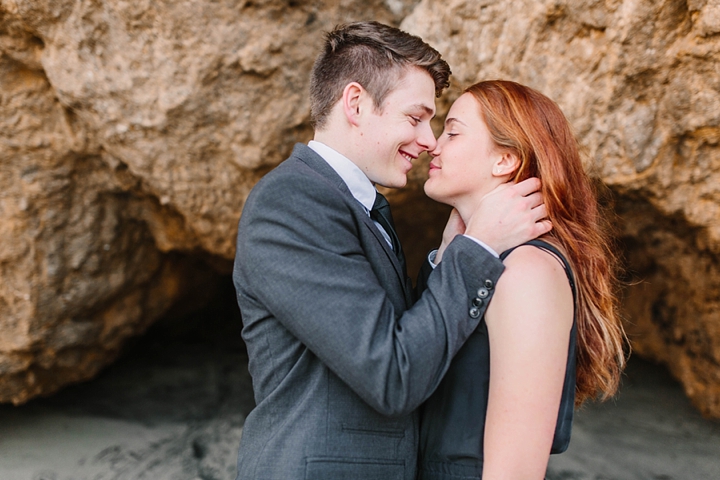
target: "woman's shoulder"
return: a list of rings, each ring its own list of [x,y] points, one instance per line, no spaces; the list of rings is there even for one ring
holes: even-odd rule
[[[509,322],[523,328],[542,319],[541,323],[557,323],[557,317],[565,319],[571,324],[573,316],[574,305],[572,289],[562,260],[552,252],[535,245],[523,245],[516,248],[503,259],[505,269],[496,286],[496,292],[489,306],[487,315],[491,322],[493,318],[504,318],[503,323]],[[565,324],[564,320],[559,324]]]
[[[517,247],[506,255],[503,261],[506,268],[503,276],[508,281],[516,282],[537,284],[542,287],[546,281],[553,283],[560,282],[567,284],[568,279],[564,260],[565,256],[562,248],[552,242],[545,241],[532,244],[524,244]]]

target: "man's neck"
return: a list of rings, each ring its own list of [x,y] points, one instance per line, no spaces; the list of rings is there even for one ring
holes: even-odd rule
[[[329,146],[314,139],[307,145],[322,157],[336,172],[343,180],[348,187],[353,196],[368,210],[372,209],[376,196],[376,192],[375,188],[364,173],[351,161],[346,157]]]
[[[352,147],[352,143],[349,139],[348,132],[339,132],[329,129],[326,130],[316,131],[313,140],[320,142],[346,157],[360,168],[362,169],[357,160],[358,157]]]

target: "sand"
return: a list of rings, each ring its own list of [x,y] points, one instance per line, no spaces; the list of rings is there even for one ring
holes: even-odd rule
[[[20,407],[0,406],[0,480],[234,480],[236,454],[244,418],[253,405],[246,355],[239,333],[240,321],[227,306],[217,306],[181,320],[165,319],[127,349],[122,358],[93,381],[67,388],[50,398],[38,399]],[[633,357],[617,400],[606,403],[589,405],[577,412],[569,451],[551,458],[547,477],[551,480],[720,480],[720,422],[702,419],[664,368]]]

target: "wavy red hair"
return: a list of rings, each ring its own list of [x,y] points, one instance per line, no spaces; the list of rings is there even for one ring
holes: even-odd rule
[[[576,279],[577,357],[576,404],[580,405],[586,399],[599,397],[605,399],[616,392],[626,357],[625,348],[628,344],[617,307],[617,260],[610,247],[609,230],[599,210],[596,192],[590,178],[583,167],[577,141],[566,118],[556,103],[536,90],[511,81],[493,80],[480,82],[466,89],[478,102],[481,115],[497,147],[515,154],[521,162],[512,181],[520,181],[533,176],[542,180],[542,192],[548,215],[553,225],[550,235],[564,250],[572,267]]]

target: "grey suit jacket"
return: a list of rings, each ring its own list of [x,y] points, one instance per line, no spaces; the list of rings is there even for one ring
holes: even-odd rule
[[[243,337],[247,345],[256,405],[245,421],[238,459],[238,479],[343,479],[412,480],[416,475],[418,420],[415,410],[435,389],[459,348],[477,326],[487,302],[470,314],[478,289],[496,282],[503,264],[470,239],[458,237],[450,244],[439,267],[428,277],[426,290],[415,304],[409,281],[402,275],[396,257],[364,209],[333,169],[308,146],[297,144],[292,155],[255,186],[246,203],[239,226],[233,277],[243,321]]]

